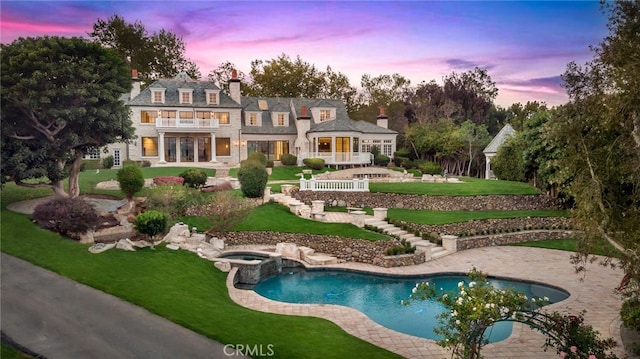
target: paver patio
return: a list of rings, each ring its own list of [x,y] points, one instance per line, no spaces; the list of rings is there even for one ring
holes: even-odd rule
[[[562,288],[570,293],[570,298],[544,308],[575,314],[586,310],[585,321],[605,337],[613,337],[619,344],[618,356],[623,353],[619,330],[621,323],[619,315],[621,299],[614,289],[621,279],[621,271],[594,263],[588,264],[586,276],[576,273],[569,259],[571,252],[536,248],[504,246],[480,248],[460,252],[416,266],[387,268],[352,262],[327,266],[334,268],[356,269],[379,273],[408,274],[429,274],[441,272],[468,272],[473,266],[490,275],[541,282]],[[325,318],[337,324],[350,334],[408,358],[448,358],[451,354],[438,346],[434,341],[400,333],[386,328],[374,322],[358,311],[344,306],[311,304],[291,304],[274,301],[263,297],[250,290],[236,289],[233,285],[234,267],[226,281],[231,298],[240,305],[260,311],[292,315],[313,316]],[[486,358],[558,358],[554,351],[543,352],[544,336],[519,323],[514,323],[512,335],[505,341],[487,345],[482,351]]]

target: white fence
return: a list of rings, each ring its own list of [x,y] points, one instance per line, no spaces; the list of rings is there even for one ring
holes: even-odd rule
[[[354,178],[355,179],[340,180],[339,179],[333,180],[325,180],[312,178],[308,179],[300,178],[300,190],[303,191],[307,190],[314,191],[338,191],[361,192],[369,192],[369,179],[366,177],[362,179]]]

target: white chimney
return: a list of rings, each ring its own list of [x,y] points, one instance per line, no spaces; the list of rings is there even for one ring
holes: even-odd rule
[[[237,77],[237,72],[234,68],[234,70],[232,70],[232,77],[229,81],[229,90],[230,94],[229,94],[232,99],[239,104],[241,104],[240,80]]]
[[[385,128],[388,128],[388,116],[385,115],[385,112],[384,107],[380,107],[380,113],[377,117],[377,126]]]
[[[137,69],[132,69],[132,87],[130,95],[130,99],[132,99],[139,95],[141,91],[141,80],[139,79]]]

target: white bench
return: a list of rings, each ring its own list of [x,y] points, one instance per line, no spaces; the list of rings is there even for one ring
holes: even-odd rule
[[[312,219],[320,221],[325,221],[326,213],[324,212],[313,212],[311,213]]]

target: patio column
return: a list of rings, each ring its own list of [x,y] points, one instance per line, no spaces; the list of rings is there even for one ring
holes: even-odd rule
[[[162,164],[166,163],[165,156],[165,150],[164,146],[165,146],[164,136],[164,132],[158,132],[159,136],[158,144],[159,158],[159,163],[163,163]]]
[[[217,162],[216,155],[216,140],[215,133],[213,132],[209,135],[211,135],[211,158],[210,162]]]

